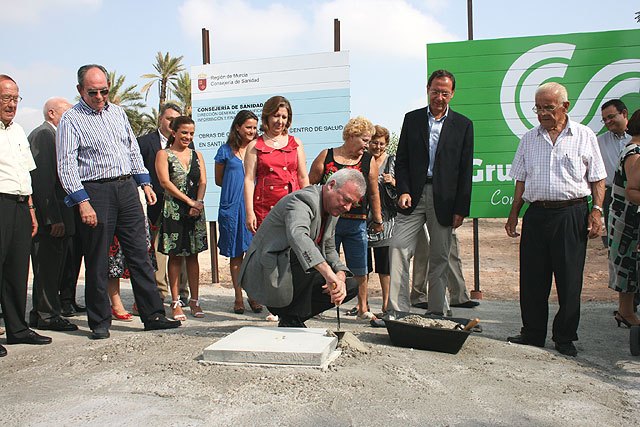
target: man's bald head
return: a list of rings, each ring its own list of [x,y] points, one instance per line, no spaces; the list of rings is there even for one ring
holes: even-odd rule
[[[61,117],[61,115],[73,106],[64,98],[59,97],[55,97],[47,100],[44,105],[43,112],[45,121],[49,122],[57,127]]]

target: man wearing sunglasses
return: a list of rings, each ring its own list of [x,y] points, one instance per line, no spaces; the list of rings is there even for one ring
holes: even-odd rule
[[[620,99],[611,99],[603,104],[601,108],[602,122],[608,131],[598,136],[598,143],[607,173],[607,177],[605,181],[605,193],[603,205],[605,224],[607,228],[609,209],[612,199],[611,193],[614,175],[617,168],[620,162],[620,153],[627,143],[631,140],[631,136],[626,133],[628,118],[628,111],[626,106]],[[604,232],[602,237],[603,245],[607,247],[608,232]]]
[[[58,173],[62,184],[68,195],[64,202],[69,206],[77,206],[78,228],[82,240],[86,270],[85,279],[85,297],[89,327],[92,331],[91,339],[104,339],[110,337],[111,309],[107,291],[108,269],[108,248],[115,234],[118,238],[130,269],[132,285],[138,309],[146,331],[179,327],[181,322],[165,318],[163,305],[154,278],[154,271],[147,251],[144,213],[139,199],[137,187],[142,185],[148,204],[156,204],[156,196],[151,186],[149,173],[144,164],[137,141],[124,110],[119,106],[108,102],[109,86],[107,70],[99,65],[91,64],[79,67],[77,89],[82,99],[64,114],[59,124],[57,136],[58,148],[57,155]]]

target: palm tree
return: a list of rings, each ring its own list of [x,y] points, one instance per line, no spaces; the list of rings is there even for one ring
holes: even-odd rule
[[[149,90],[154,83],[158,82],[159,92],[159,110],[167,99],[167,90],[168,83],[176,81],[178,74],[185,69],[181,63],[183,56],[172,58],[168,51],[163,57],[162,52],[158,52],[156,56],[156,63],[153,65],[158,74],[143,74],[140,78],[152,79],[142,87],[141,92],[145,94],[145,101],[147,98]]]
[[[175,81],[171,82],[172,89],[171,90],[176,99],[180,102],[185,115],[190,116],[192,112],[191,93],[191,81],[189,73],[185,71],[185,72],[180,73]]]
[[[116,71],[112,71],[107,74],[110,88],[109,95],[109,101],[114,104],[121,106],[125,111],[134,132],[138,136],[145,133],[147,127],[145,123],[145,117],[149,115],[140,111],[146,107],[146,103],[142,102],[143,96],[136,90],[136,85],[125,86],[126,77],[123,75],[117,76]]]

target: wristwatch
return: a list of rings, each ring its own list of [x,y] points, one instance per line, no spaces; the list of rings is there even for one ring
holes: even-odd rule
[[[598,205],[594,204],[592,205],[592,209],[598,210],[602,215],[604,213],[603,208]]]

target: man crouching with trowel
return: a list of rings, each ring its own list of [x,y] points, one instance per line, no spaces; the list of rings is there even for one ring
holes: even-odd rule
[[[313,185],[285,196],[272,209],[254,236],[240,270],[240,282],[250,298],[267,306],[270,312],[279,316],[279,327],[306,327],[304,321],[328,309],[354,298],[357,293],[357,284],[350,272],[340,259],[335,247],[335,228],[339,215],[349,210],[353,204],[362,198],[367,187],[361,171],[344,168],[333,174],[325,185]]]

